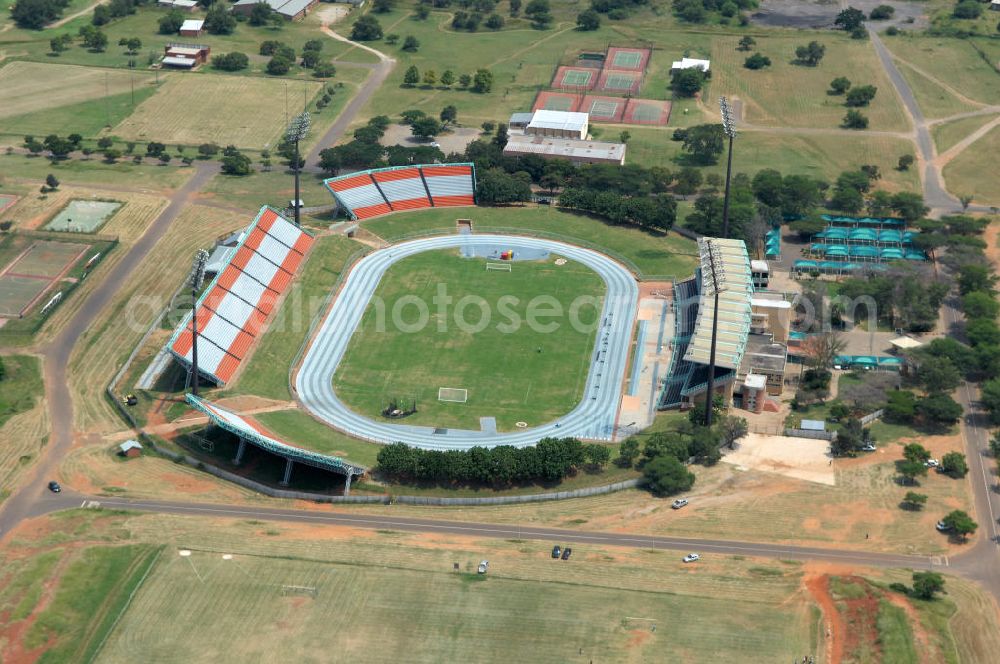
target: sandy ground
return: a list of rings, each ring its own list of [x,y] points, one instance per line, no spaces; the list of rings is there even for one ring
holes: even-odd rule
[[[440,149],[446,154],[454,152],[463,152],[468,145],[479,137],[481,132],[479,128],[465,127],[453,127],[448,133],[437,136],[433,140],[440,144]],[[385,146],[398,145],[409,147],[416,147],[430,144],[413,137],[408,126],[394,124],[389,126],[384,136],[380,142]]]
[[[316,11],[316,15],[320,20],[323,25],[333,25],[344,19],[351,12],[351,7],[345,4],[332,4]]]
[[[777,473],[785,476],[831,486],[835,485],[835,476],[831,461],[828,441],[782,436],[769,436],[751,433],[737,443],[737,449],[723,456],[723,461],[740,468],[759,470]]]

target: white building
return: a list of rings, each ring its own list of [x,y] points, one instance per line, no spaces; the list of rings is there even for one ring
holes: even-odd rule
[[[710,67],[710,60],[697,59],[684,57],[679,61],[673,61],[671,69],[674,70],[696,68],[700,69],[704,72],[708,72]]]
[[[589,123],[589,117],[587,113],[556,111],[549,110],[538,110],[533,113],[532,119],[525,128],[525,134],[540,136],[584,140],[588,137]]]

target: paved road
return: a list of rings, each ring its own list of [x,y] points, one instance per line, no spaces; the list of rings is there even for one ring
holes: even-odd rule
[[[541,438],[570,436],[600,440],[612,440],[638,299],[638,288],[632,274],[618,263],[595,251],[549,240],[508,236],[476,234],[442,236],[410,241],[371,253],[355,266],[316,335],[296,376],[296,393],[303,407],[322,420],[357,437],[381,443],[400,441],[427,449],[453,450],[481,446],[512,445],[518,447],[534,445]],[[376,421],[354,412],[341,401],[332,388],[333,376],[383,275],[397,260],[423,252],[458,247],[475,248],[479,255],[492,250],[536,251],[544,250],[581,263],[595,271],[605,283],[606,291],[594,350],[582,400],[570,413],[554,421],[507,433],[489,433],[481,431],[449,430],[443,434],[432,428]],[[545,321],[562,325],[570,324],[568,316]],[[428,309],[437,307],[433,302],[426,302]],[[504,320],[488,323],[495,326]]]
[[[100,313],[121,289],[128,284],[130,275],[137,269],[191,199],[219,170],[219,164],[212,162],[199,162],[191,178],[170,198],[170,203],[116,266],[113,274],[104,275],[100,283],[84,302],[80,309],[51,343],[42,351],[44,371],[45,396],[48,406],[52,430],[49,443],[43,450],[39,462],[21,481],[22,489],[9,497],[0,508],[0,532],[5,533],[25,517],[31,515],[40,494],[44,490],[45,478],[53,477],[59,464],[73,444],[73,414],[72,397],[68,383],[67,367],[73,350],[78,341],[88,330]],[[103,386],[95,386],[93,398],[103,398]]]

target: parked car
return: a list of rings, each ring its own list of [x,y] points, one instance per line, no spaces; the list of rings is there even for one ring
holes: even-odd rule
[[[570,547],[566,547],[563,551],[561,556],[562,560],[568,560],[570,557],[572,552],[572,548]]]
[[[435,141],[432,142],[428,145],[433,148],[440,148],[441,146],[439,142]]]
[[[560,558],[561,554],[561,549],[559,545],[555,545],[552,550],[551,554],[551,558],[556,559]]]
[[[940,532],[946,532],[950,530],[950,526],[943,521],[938,521],[936,525],[936,529]]]
[[[58,493],[61,492],[61,488],[57,481],[50,481],[48,484],[48,489],[54,493]]]
[[[482,560],[479,564],[477,572],[480,574],[486,574],[488,569],[489,562],[486,560]]]
[[[936,468],[940,466],[940,464],[938,460],[931,458],[932,459],[928,459],[925,463],[925,466],[932,468]]]
[[[868,452],[872,451],[876,451],[877,449],[876,445],[872,444],[873,443],[869,443],[860,448],[862,451],[866,451]]]
[[[688,499],[676,499],[671,505],[672,509],[680,509],[689,504]]]
[[[683,563],[690,563],[698,561],[700,559],[700,555],[696,553],[690,553],[683,558]]]

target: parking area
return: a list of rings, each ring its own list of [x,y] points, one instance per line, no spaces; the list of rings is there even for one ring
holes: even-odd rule
[[[784,436],[773,436],[751,433],[737,443],[737,448],[724,454],[722,461],[742,469],[765,471],[803,480],[832,486],[836,483],[828,441]]]

